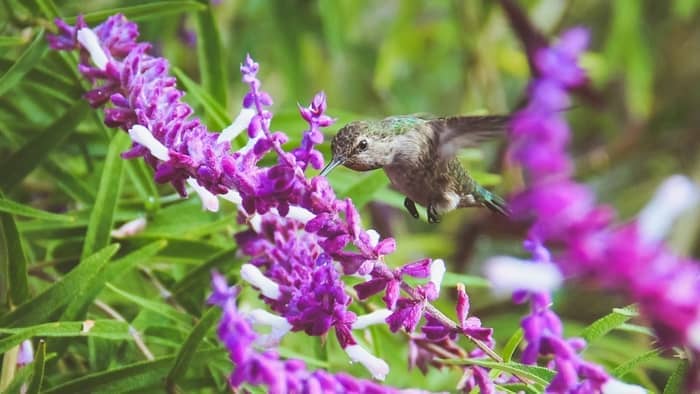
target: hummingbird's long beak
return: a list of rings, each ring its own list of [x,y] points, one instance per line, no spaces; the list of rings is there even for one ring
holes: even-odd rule
[[[343,157],[333,157],[323,169],[321,170],[320,174],[321,176],[325,176],[332,170],[345,162],[345,158]]]

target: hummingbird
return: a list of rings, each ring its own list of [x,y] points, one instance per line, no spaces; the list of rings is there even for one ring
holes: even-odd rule
[[[341,128],[331,141],[332,158],[319,174],[324,176],[340,164],[357,171],[367,171],[383,168],[394,188],[405,196],[404,206],[415,219],[420,217],[415,203],[426,207],[427,218],[430,223],[439,223],[442,214],[463,207],[484,206],[501,215],[508,216],[509,212],[505,200],[479,185],[462,165],[456,156],[460,149],[503,134],[509,121],[508,115],[446,117],[430,119],[414,115],[403,115],[377,120],[354,121]]]

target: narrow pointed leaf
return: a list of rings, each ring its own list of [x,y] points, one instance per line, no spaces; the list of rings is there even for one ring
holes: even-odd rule
[[[0,279],[5,283],[0,283],[0,289],[7,288],[7,299],[11,305],[19,305],[24,302],[28,297],[27,261],[22,247],[22,243],[13,215],[6,213],[0,214],[0,265],[2,277],[7,279]]]
[[[110,143],[101,177],[96,199],[91,213],[83,248],[82,255],[84,257],[103,247],[108,244],[114,220],[114,216],[120,191],[124,162],[120,155],[121,152],[127,149],[130,143],[130,139],[126,133],[117,132]]]
[[[653,349],[635,357],[619,365],[612,371],[612,375],[621,378],[629,372],[633,370],[640,364],[650,359],[659,355],[661,351],[658,349]]]
[[[92,24],[101,23],[110,16],[120,13],[125,15],[130,20],[138,21],[156,18],[160,18],[167,15],[198,11],[206,9],[205,5],[199,2],[190,0],[171,0],[167,1],[157,1],[133,6],[112,8],[84,14],[84,17],[87,23]],[[77,17],[75,16],[65,18],[70,23],[75,23]]]
[[[0,96],[4,96],[9,91],[14,88],[31,69],[34,68],[45,53],[48,47],[44,39],[44,30],[42,29],[38,31],[38,32],[34,40],[7,71],[7,72],[0,77]]]
[[[75,221],[75,218],[71,216],[48,212],[25,205],[0,197],[0,212],[10,213],[19,216],[28,217],[52,221],[56,221],[71,222]]]
[[[89,206],[92,206],[95,200],[95,196],[94,191],[89,188],[83,181],[64,169],[58,164],[57,164],[55,159],[51,158],[45,162],[42,167],[53,179],[56,183],[58,187],[62,189],[68,196]]]
[[[227,105],[227,96],[226,87],[227,87],[224,63],[225,57],[216,21],[211,5],[207,2],[208,6],[206,9],[196,14],[196,19],[198,38],[197,44],[199,65],[203,88],[207,92],[225,109]]]
[[[218,269],[224,272],[228,272],[228,268],[221,268],[236,263],[235,256],[237,252],[237,248],[232,248],[216,254],[203,263],[199,265],[194,269],[189,272],[179,281],[171,289],[175,296],[181,295],[186,293],[190,290],[209,281],[212,269]]]
[[[14,346],[18,345],[25,340],[35,337],[50,337],[54,338],[63,337],[96,337],[115,340],[127,340],[131,338],[129,331],[129,324],[125,322],[113,320],[97,320],[93,321],[63,321],[39,324],[27,327],[15,328],[0,328],[0,333],[11,335],[0,339],[0,353],[3,353]]]
[[[29,394],[37,394],[40,392],[44,377],[46,356],[46,343],[43,339],[39,343],[34,359],[32,363],[33,367],[33,374],[26,393]]]
[[[88,308],[104,287],[106,282],[114,280],[134,267],[137,263],[142,263],[155,255],[168,244],[166,241],[156,241],[141,248],[121,258],[115,260],[93,277],[93,279],[76,293],[73,300],[62,315],[61,320],[74,320],[84,318]]]
[[[178,379],[184,377],[190,362],[202,340],[209,330],[216,322],[220,315],[220,310],[216,307],[211,307],[203,316],[199,322],[195,326],[188,337],[183,344],[178,353],[171,369],[167,376],[166,381],[168,386],[174,385]]]
[[[37,136],[29,141],[18,150],[12,154],[0,163],[0,168],[3,168],[3,175],[0,179],[0,189],[7,191],[11,189],[17,184],[37,166],[45,159],[49,152],[61,144],[64,139],[74,131],[77,125],[89,110],[89,106],[81,100],[76,102],[74,106]]]
[[[684,392],[684,383],[685,377],[689,369],[689,360],[681,360],[672,374],[669,378],[663,390],[663,394],[676,394]]]
[[[43,392],[49,394],[65,393],[69,394],[80,393],[108,393],[132,391],[147,389],[162,383],[176,357],[174,356],[167,356],[155,360],[136,363],[123,367],[114,368],[107,371],[90,374],[49,389]],[[195,359],[208,360],[224,353],[220,348],[195,352]]]
[[[107,263],[120,247],[115,244],[104,248],[80,262],[80,264],[62,278],[41,293],[0,318],[0,327],[12,327],[33,325],[47,321],[51,315],[65,307],[73,298],[77,289],[91,281],[94,277]]]
[[[638,314],[636,309],[633,305],[622,308],[617,308],[607,315],[597,320],[583,330],[582,335],[585,340],[589,342],[593,341],[603,336],[612,330],[620,326],[630,319]]]

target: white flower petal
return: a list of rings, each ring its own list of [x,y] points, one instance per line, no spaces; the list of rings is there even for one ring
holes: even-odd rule
[[[498,294],[510,294],[517,290],[542,291],[552,291],[560,287],[563,280],[562,274],[554,264],[538,262],[537,263],[519,259],[509,256],[495,256],[485,262],[485,271],[486,277],[490,280],[494,292]]]
[[[687,177],[682,175],[673,175],[665,180],[657,189],[654,195],[647,205],[641,210],[638,216],[638,223],[639,229],[643,238],[650,242],[662,240],[671,229],[674,221],[685,211],[696,205],[700,199],[700,187]]]
[[[430,277],[429,281],[435,285],[436,290],[439,295],[442,280],[443,280],[446,269],[444,261],[441,259],[436,259],[431,262],[430,268]]]
[[[241,278],[252,285],[258,288],[263,295],[272,299],[277,299],[281,296],[279,285],[264,275],[257,267],[251,264],[243,264],[240,271]]]
[[[304,208],[297,206],[290,206],[289,211],[287,215],[288,218],[294,219],[305,224],[316,216],[315,214]]]
[[[226,194],[220,195],[220,197],[233,203],[237,205],[237,206],[241,206],[242,202],[242,198],[239,192],[235,190],[231,189]]]
[[[125,223],[118,228],[111,231],[111,236],[115,238],[120,239],[136,235],[144,230],[147,224],[147,221],[145,217],[140,217]]]
[[[358,316],[356,320],[352,325],[352,329],[357,330],[366,328],[372,325],[385,323],[386,318],[392,313],[391,311],[385,308],[386,309],[380,309],[364,315]]]
[[[225,142],[226,141],[230,141],[237,137],[240,133],[247,129],[249,125],[251,120],[256,113],[256,111],[252,109],[248,108],[242,108],[238,115],[231,125],[230,125],[223,130],[222,131],[217,139],[217,143]]]
[[[369,242],[371,247],[376,247],[379,241],[380,237],[380,235],[376,230],[372,229],[368,229],[366,232],[369,237]]]
[[[248,315],[255,325],[262,325],[270,327],[271,331],[269,335],[261,335],[259,344],[262,346],[267,347],[277,344],[282,337],[292,329],[292,325],[284,318],[262,309],[256,309],[251,311]]]
[[[159,141],[153,136],[149,129],[141,125],[134,125],[129,131],[129,135],[133,141],[147,148],[153,156],[163,161],[168,161],[169,159],[168,149]]]
[[[389,371],[389,366],[385,361],[371,354],[359,345],[355,344],[356,345],[349,345],[344,349],[352,361],[360,362],[372,375],[376,380],[384,380]]]
[[[217,212],[219,209],[219,201],[216,195],[212,193],[205,188],[199,185],[196,179],[191,177],[187,179],[187,182],[199,196],[202,202],[203,209],[213,212]]]
[[[80,28],[77,33],[77,40],[89,53],[94,64],[101,70],[105,70],[108,59],[100,44],[99,40],[95,33],[90,28]]]

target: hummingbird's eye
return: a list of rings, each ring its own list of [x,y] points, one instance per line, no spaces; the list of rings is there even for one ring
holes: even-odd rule
[[[361,140],[358,145],[358,149],[361,151],[363,151],[367,149],[368,145],[367,141],[365,140]]]

